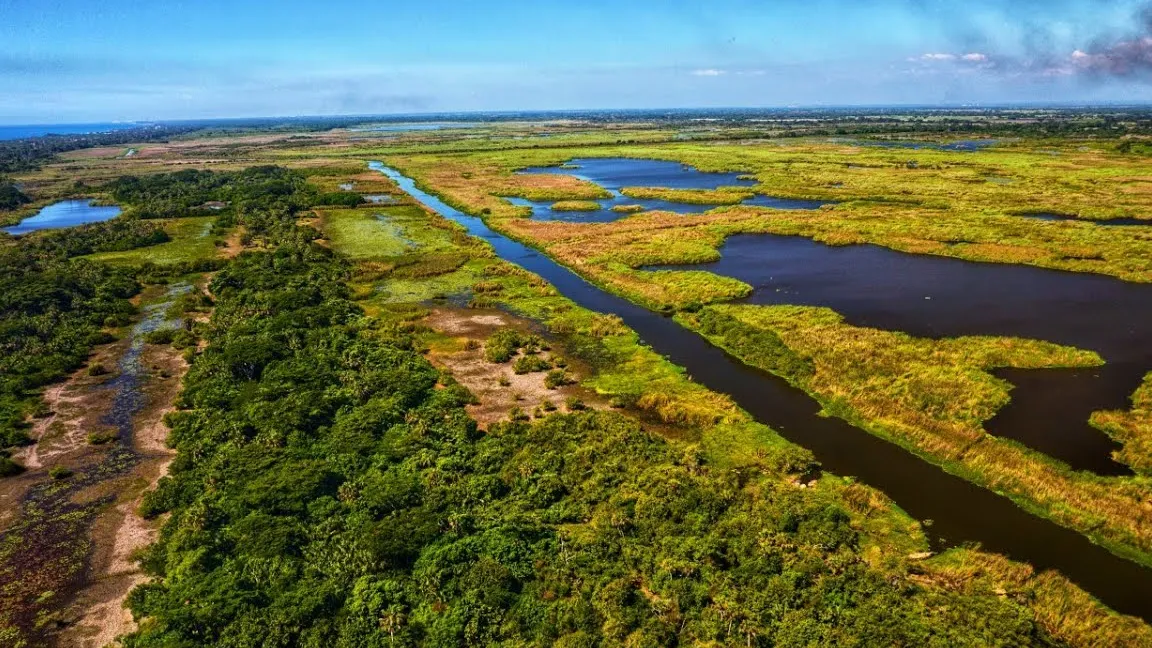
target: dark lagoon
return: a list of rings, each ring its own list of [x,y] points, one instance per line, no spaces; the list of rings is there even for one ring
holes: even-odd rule
[[[656,187],[674,189],[716,189],[722,187],[751,187],[757,184],[756,180],[740,179],[742,174],[703,172],[687,165],[666,161],[625,158],[581,158],[571,160],[561,167],[529,167],[518,172],[526,174],[567,174],[601,186],[612,194],[611,198],[596,201],[601,207],[595,211],[553,211],[551,201],[534,201],[512,197],[505,198],[512,204],[532,208],[532,219],[578,222],[613,222],[629,214],[611,211],[614,206],[637,205],[647,211],[659,210],[685,214],[702,213],[720,206],[712,204],[696,204],[663,200],[635,199],[622,195],[620,190],[625,187]],[[820,201],[779,198],[758,194],[739,204],[779,209],[813,210],[830,203]]]
[[[122,213],[119,206],[95,206],[92,200],[66,200],[49,205],[41,209],[36,215],[26,218],[16,225],[1,229],[10,235],[20,235],[39,230],[67,228],[90,223],[109,220]]]
[[[616,314],[656,351],[687,370],[696,382],[730,396],[758,420],[769,425],[786,438],[811,450],[826,469],[840,475],[853,476],[885,492],[904,510],[917,519],[934,521],[927,529],[934,549],[977,542],[985,549],[1031,563],[1039,569],[1056,568],[1112,608],[1152,621],[1152,571],[1115,555],[1076,532],[1025,512],[1006,498],[950,474],[900,448],[836,418],[818,416],[821,408],[815,400],[783,380],[745,365],[671,320],[603,291],[538,252],[489,229],[481,219],[468,216],[416,187],[414,181],[375,161],[370,166],[398,182],[401,188],[435,211],[465,227],[470,234],[486,239],[502,258],[538,274],[573,301],[590,310]]]
[[[985,426],[990,433],[1014,439],[1077,468],[1110,475],[1129,473],[1126,467],[1111,460],[1110,454],[1117,446],[1109,437],[1087,424],[1090,413],[1102,409],[1128,409],[1130,397],[1152,366],[1152,285],[1135,284],[1104,276],[1057,271],[1019,265],[976,263],[951,258],[908,254],[873,245],[827,246],[799,236],[741,235],[730,237],[721,249],[721,261],[677,268],[706,270],[745,281],[755,288],[747,303],[827,306],[844,315],[849,323],[935,338],[968,335],[1001,335],[1041,339],[1097,351],[1107,362],[1102,368],[1066,370],[1003,370],[996,373],[1018,386],[1012,393],[1013,401]]]

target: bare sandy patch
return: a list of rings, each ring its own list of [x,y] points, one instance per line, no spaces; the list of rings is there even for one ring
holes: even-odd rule
[[[497,311],[477,311],[458,309],[437,309],[423,322],[440,333],[460,339],[459,351],[433,351],[428,355],[431,361],[447,371],[476,397],[478,403],[467,407],[468,413],[484,428],[495,422],[509,419],[512,408],[518,408],[527,415],[532,415],[539,407],[541,412],[565,410],[569,399],[578,399],[588,408],[603,409],[608,405],[594,392],[576,384],[581,377],[579,368],[568,366],[567,371],[574,384],[551,388],[545,385],[546,371],[518,374],[513,371],[512,362],[494,363],[485,359],[483,343],[496,330],[507,327],[525,331],[531,328],[530,321]],[[554,351],[541,351],[540,356],[552,361],[564,354]]]
[[[169,431],[162,418],[170,411],[179,389],[180,379],[187,369],[180,352],[168,346],[147,347],[142,360],[153,376],[144,387],[145,407],[133,420],[131,444],[139,459],[131,474],[118,480],[115,486],[116,502],[96,519],[91,532],[94,546],[84,583],[73,599],[64,616],[70,623],[55,637],[57,645],[87,648],[101,648],[114,643],[116,638],[134,629],[135,624],[124,604],[131,589],[147,579],[136,560],[137,553],[157,538],[160,520],[144,520],[137,513],[145,493],[153,488],[167,470],[175,454],[165,443]]]

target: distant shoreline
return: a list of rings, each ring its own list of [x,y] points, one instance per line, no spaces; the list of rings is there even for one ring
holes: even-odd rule
[[[140,127],[142,124],[133,122],[123,123],[55,124],[17,125],[0,125],[0,141],[39,137],[47,135],[75,135],[103,133]]]

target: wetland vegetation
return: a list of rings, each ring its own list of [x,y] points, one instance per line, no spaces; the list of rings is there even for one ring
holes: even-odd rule
[[[851,135],[907,138],[908,148],[827,140],[842,123],[782,114],[767,127],[732,118],[705,129],[676,122],[563,124],[489,123],[462,130],[205,134],[170,144],[133,143],[134,155],[90,156],[83,150],[16,174],[34,204],[83,192],[122,204],[125,214],[103,223],[4,240],[0,260],[20,273],[5,290],[3,340],[18,380],[4,387],[5,434],[18,445],[47,407],[41,389],[72,374],[86,386],[120,373],[109,344],[150,300],[160,299],[157,284],[187,281],[192,291],[171,303],[188,325],[148,339],[147,349],[176,361],[167,424],[175,461],[138,508],[161,531],[141,557],[143,583],[126,598],[134,616],[122,645],[407,645],[485,643],[576,645],[702,643],[722,645],[1151,645],[1152,632],[1142,620],[1114,613],[1055,569],[1069,554],[1037,552],[1038,568],[944,540],[869,483],[823,470],[812,453],[763,423],[765,407],[747,408],[750,390],[714,391],[720,362],[696,379],[648,345],[665,325],[790,381],[830,413],[912,452],[884,469],[940,466],[1143,563],[1150,551],[1144,508],[1150,414],[1148,381],[1090,421],[1121,444],[1115,456],[1138,475],[1107,477],[1077,472],[1025,444],[988,435],[983,426],[1014,397],[999,368],[1108,367],[1112,351],[1038,336],[934,335],[861,325],[852,316],[803,302],[760,303],[761,282],[712,271],[730,237],[740,234],[795,234],[830,245],[870,243],[904,252],[1054,268],[1141,282],[1152,282],[1146,229],[1020,218],[1040,210],[1098,220],[1146,215],[1142,149],[1111,138],[1141,128],[1122,121],[1104,138],[1024,139],[1065,123],[962,116],[966,139],[999,138],[990,146],[923,146],[936,121],[863,120]],[[43,570],[20,595],[28,613],[3,628],[4,638],[33,642],[66,632],[78,582],[101,543],[102,501],[84,514],[54,508],[77,541],[60,547],[61,571]],[[382,158],[434,194],[533,250],[481,227],[461,226],[419,204],[363,162]],[[87,479],[83,465],[51,461],[16,479],[58,491]],[[610,222],[532,219],[510,198],[612,214]],[[27,524],[0,519],[0,574],[24,565],[5,549],[44,541]],[[553,258],[606,291],[676,319],[607,308],[611,295],[538,270]],[[1143,617],[1147,608],[1105,586],[1096,593]],[[98,436],[84,447],[101,453],[124,435]],[[804,419],[793,417],[786,436],[803,444]],[[1123,569],[1094,555],[1084,561],[1117,576]],[[1137,581],[1145,568],[1122,561],[1128,582]],[[36,494],[11,487],[13,503]],[[989,507],[995,520],[1019,520]]]
[[[361,257],[352,268],[333,237],[332,250],[308,242],[318,234],[292,225],[293,217],[244,224],[265,238],[268,250],[242,255],[212,281],[217,306],[171,422],[179,455],[170,476],[144,506],[149,514],[173,511],[144,565],[162,579],[135,591],[130,600],[142,627],[127,646],[166,645],[175,641],[250,643],[273,635],[285,641],[356,645],[374,634],[383,642],[992,642],[994,636],[1028,644],[1142,636],[1140,626],[1083,606],[1075,619],[1057,611],[1077,597],[1065,581],[1040,580],[964,550],[948,554],[947,560],[908,559],[923,543],[914,525],[874,491],[830,476],[812,480],[807,454],[760,428],[745,451],[694,441],[693,428],[756,428],[721,397],[692,385],[618,323],[574,306],[543,281],[492,257],[485,245],[429,214],[370,219],[401,255],[423,253],[413,241],[464,246],[470,262],[483,266],[472,281],[457,286],[541,322],[573,356],[601,360],[589,383],[630,398],[641,419],[622,413],[542,413],[538,421],[491,424],[483,434],[463,411],[473,396],[419,355],[421,348],[449,343],[436,331],[419,326],[427,297],[381,303],[373,294],[347,288],[345,276],[387,283],[394,256]],[[543,343],[534,337],[500,333],[486,345],[496,362]],[[645,410],[661,417],[672,437],[642,431]],[[246,576],[274,559],[272,579]],[[980,594],[1007,586],[1025,598]],[[644,363],[660,386],[636,373]]]
[[[859,147],[841,143],[795,142],[758,147],[678,144],[585,150],[533,150],[517,157],[505,152],[480,152],[447,156],[398,155],[389,160],[444,197],[449,204],[488,218],[494,227],[538,247],[595,282],[656,310],[692,313],[704,305],[746,297],[754,288],[734,277],[692,270],[690,265],[718,260],[718,249],[729,235],[744,233],[799,234],[830,245],[873,243],[912,253],[954,256],[967,260],[1018,263],[1111,275],[1139,283],[1152,280],[1151,234],[1144,227],[1102,228],[1087,222],[1053,224],[1021,218],[1015,214],[1040,208],[1090,219],[1130,218],[1146,209],[1145,194],[1133,188],[1146,164],[1107,147],[1063,146],[1059,157],[1036,153],[1023,141],[960,149]],[[817,212],[783,211],[769,214],[746,206],[719,208],[699,215],[646,213],[606,223],[543,223],[521,219],[492,201],[515,192],[507,182],[523,182],[520,194],[531,192],[539,175],[515,173],[528,159],[534,165],[554,165],[568,158],[606,156],[615,166],[623,156],[674,161],[711,172],[748,173],[760,182],[753,189],[793,198],[837,201]],[[970,429],[968,439],[949,450],[917,437],[932,427],[912,423],[907,434],[893,435],[886,407],[899,407],[898,398],[867,406],[868,416],[850,412],[844,416],[994,490],[1011,495],[1024,506],[1087,533],[1123,555],[1149,562],[1149,525],[1128,515],[1148,494],[1139,480],[1105,480],[1072,471],[1042,454],[987,436],[980,426]],[[962,402],[968,420],[983,421],[1008,402],[1005,391],[994,406],[980,405],[971,393]],[[937,381],[925,378],[920,387],[907,386],[914,399],[930,398]],[[756,366],[775,371],[750,350],[736,354]],[[585,175],[569,177],[571,187],[587,192]],[[863,373],[889,383],[878,365],[865,368]],[[981,177],[1013,177],[1010,184],[977,182]],[[809,383],[801,383],[828,407],[832,403]],[[676,271],[651,271],[645,266],[676,264]],[[906,409],[924,417],[923,400]],[[841,348],[836,362],[851,361],[851,353]],[[468,175],[467,180],[454,181],[455,168]],[[670,176],[664,183],[673,192],[678,179]],[[612,184],[629,175],[617,168]],[[1034,485],[1020,486],[1024,474]],[[700,321],[685,315],[683,323]]]

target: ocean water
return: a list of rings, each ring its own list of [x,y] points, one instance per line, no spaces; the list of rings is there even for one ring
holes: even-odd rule
[[[8,140],[35,137],[51,134],[58,134],[67,135],[106,132],[131,128],[139,126],[135,123],[91,123],[87,124],[47,124],[25,125],[0,125],[0,140]]]

